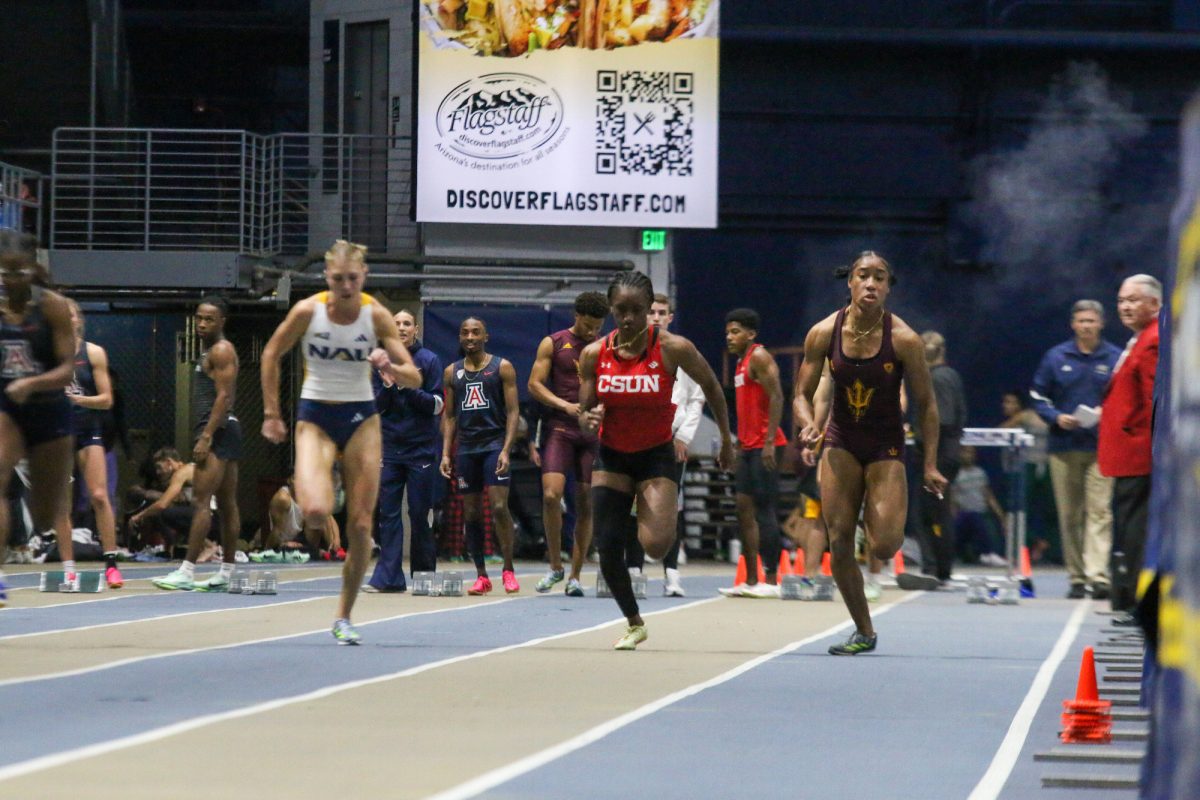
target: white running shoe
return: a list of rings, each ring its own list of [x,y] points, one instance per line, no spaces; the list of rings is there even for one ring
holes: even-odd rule
[[[864,593],[867,601],[873,603],[881,599],[882,595],[882,588],[878,580],[871,576],[864,578]]]
[[[747,585],[743,591],[742,597],[758,599],[779,599],[781,595],[778,585],[774,585],[761,581],[753,585]]]
[[[730,587],[723,587],[717,588],[720,594],[727,597],[741,597],[745,596],[744,593],[748,588],[748,584],[743,583]]]
[[[686,597],[685,592],[681,584],[679,569],[666,568],[663,590],[663,595],[669,597]]]

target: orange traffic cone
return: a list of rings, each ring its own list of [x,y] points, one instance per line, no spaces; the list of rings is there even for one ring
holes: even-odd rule
[[[1020,586],[1020,593],[1022,597],[1030,598],[1035,597],[1034,585],[1032,579],[1032,571],[1029,550],[1027,546],[1022,546],[1020,552],[1020,569],[1021,573]]]
[[[793,570],[793,574],[798,575],[802,575],[806,574],[805,554],[803,549],[799,547],[796,548]]]
[[[1063,729],[1059,736],[1064,743],[1086,743],[1105,744],[1112,741],[1111,701],[1099,699],[1094,662],[1094,652],[1092,647],[1086,647],[1083,652],[1075,699],[1063,701],[1066,713],[1062,714]]]
[[[734,586],[739,586],[746,583],[747,575],[745,556],[743,555],[738,557],[739,559],[735,574]]]
[[[823,554],[821,566],[821,574],[828,577],[832,576],[831,563],[831,553],[827,551]]]
[[[895,577],[905,573],[905,564],[902,550],[897,550],[893,558],[893,573]]]
[[[779,563],[777,569],[777,577],[792,575],[791,562],[787,551],[781,549]]]
[[[765,570],[762,562],[761,555],[757,557],[757,579],[759,583],[765,583]]]

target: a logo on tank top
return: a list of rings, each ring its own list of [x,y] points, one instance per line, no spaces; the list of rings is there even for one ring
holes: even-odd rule
[[[329,340],[331,337],[331,332],[317,332],[313,334],[314,338],[325,340]]]
[[[364,334],[359,334],[354,341],[357,342],[365,342],[369,341],[368,337]]]
[[[883,364],[884,371],[888,374],[892,373],[894,369],[894,362],[887,362]]]
[[[616,394],[654,394],[659,392],[660,386],[659,375],[601,375],[597,384],[597,391]]]
[[[735,388],[742,388],[745,384],[745,376],[740,373],[735,375],[734,384],[735,382]]]
[[[363,362],[367,361],[369,350],[360,348],[355,348],[324,346],[309,342],[307,356],[312,359],[318,359],[328,361],[342,361]]]
[[[7,378],[18,378],[38,374],[40,370],[40,365],[32,356],[29,341],[23,340],[6,340],[0,341],[0,350],[2,350],[2,361],[0,361],[0,377]]]
[[[865,417],[876,389],[865,387],[861,380],[856,379],[853,385],[845,390],[849,407],[853,415],[854,421],[860,421]]]
[[[490,403],[484,391],[484,385],[482,382],[466,383],[464,397],[461,406],[462,410],[476,410],[485,409],[490,407]]]

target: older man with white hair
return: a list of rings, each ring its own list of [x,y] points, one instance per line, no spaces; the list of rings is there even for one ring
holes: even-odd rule
[[[1106,386],[1099,428],[1098,462],[1101,473],[1114,479],[1113,500],[1112,593],[1111,601],[1113,610],[1126,613],[1113,619],[1115,624],[1131,625],[1137,621],[1129,613],[1135,606],[1138,576],[1141,569],[1146,534],[1151,483],[1151,433],[1153,393],[1159,346],[1158,317],[1162,299],[1162,288],[1158,279],[1139,273],[1126,279],[1119,290],[1117,305],[1120,321],[1133,332]]]

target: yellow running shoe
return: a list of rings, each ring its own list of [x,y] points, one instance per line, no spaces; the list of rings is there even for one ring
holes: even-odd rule
[[[614,650],[624,650],[631,651],[636,649],[637,645],[647,640],[648,634],[646,627],[643,625],[630,625],[622,636],[614,645]]]

